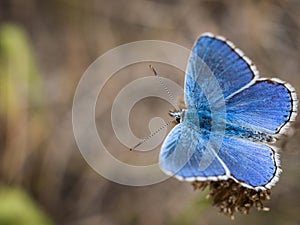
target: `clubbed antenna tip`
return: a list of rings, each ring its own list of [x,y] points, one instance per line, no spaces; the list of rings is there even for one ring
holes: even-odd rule
[[[149,67],[153,72],[156,77],[157,75],[157,73],[154,67],[150,64]]]

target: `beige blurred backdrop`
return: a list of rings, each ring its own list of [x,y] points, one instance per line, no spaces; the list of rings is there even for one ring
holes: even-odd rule
[[[281,143],[282,147],[281,158],[283,170],[280,181],[272,190],[271,200],[266,202],[266,206],[271,207],[271,212],[257,212],[253,209],[248,216],[237,214],[234,222],[227,217],[218,213],[218,209],[210,206],[210,200],[205,198],[207,192],[194,191],[189,184],[172,179],[151,186],[139,187],[123,186],[104,179],[91,169],[80,154],[73,134],[71,113],[73,97],[80,78],[91,63],[98,57],[113,48],[129,42],[141,40],[161,40],[174,42],[188,48],[192,47],[196,39],[201,33],[209,31],[227,37],[246,53],[256,64],[262,77],[277,77],[290,83],[299,91],[300,85],[300,0],[202,0],[198,1],[170,0],[134,0],[130,1],[78,0],[26,0],[0,0],[0,155],[0,195],[7,199],[0,204],[0,225],[39,224],[90,225],[103,224],[108,225],[121,224],[132,225],[141,224],[145,225],[218,224],[259,224],[296,225],[300,224],[300,146],[299,119],[295,123],[294,135]],[[122,76],[112,77],[101,93],[101,101],[96,108],[98,132],[104,143],[115,157],[126,162],[142,165],[157,162],[159,152],[159,148],[147,153],[132,153],[115,138],[110,121],[110,112],[112,103],[118,92],[128,83],[140,77],[153,75],[148,67],[148,63],[141,63],[121,70]],[[168,110],[173,107],[164,101],[156,98],[147,98],[136,105],[131,112],[130,121],[134,132],[139,138],[149,134],[148,123],[151,118],[158,116],[168,120]],[[154,64],[159,73],[183,86],[184,73],[166,65]],[[37,220],[46,222],[24,222],[16,220],[17,216],[23,217],[32,205],[37,215],[42,214],[43,219]],[[24,206],[18,212],[14,211],[20,204]]]

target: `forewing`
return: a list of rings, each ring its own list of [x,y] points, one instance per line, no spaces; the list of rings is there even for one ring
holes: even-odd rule
[[[160,157],[160,165],[161,169],[169,175],[174,176],[181,180],[193,181],[196,180],[208,180],[227,179],[226,172],[222,164],[219,160],[212,148],[206,146],[208,141],[207,138],[197,131],[188,127],[184,124],[181,123],[172,129],[162,145]],[[209,165],[204,167],[205,168],[201,167],[201,163],[206,163],[202,160],[210,160]]]
[[[220,36],[216,37],[209,33],[201,36],[196,43],[192,51],[188,65],[186,74],[185,87],[185,99],[187,107],[190,108],[206,109],[208,105],[213,103],[218,102],[219,98],[225,98],[229,96],[247,85],[258,76],[258,72],[250,59],[246,57],[242,51],[235,47],[233,43]],[[214,93],[216,89],[220,89],[222,94],[222,95]],[[213,97],[209,100],[207,100],[209,93]]]

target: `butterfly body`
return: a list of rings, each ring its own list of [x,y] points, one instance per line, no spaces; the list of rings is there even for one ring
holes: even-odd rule
[[[204,112],[196,110],[197,109],[184,109],[182,110],[177,112],[173,117],[179,117],[179,119],[178,123],[183,123],[190,128],[195,130],[199,132],[207,133],[208,135],[211,130],[211,127],[212,119],[209,113]],[[236,124],[226,123],[225,134],[228,136],[243,138],[254,141],[255,142],[263,142],[272,143],[276,141],[275,137],[259,131],[245,127],[238,126],[234,125]]]
[[[231,179],[248,188],[259,190],[269,189],[277,182],[281,171],[279,159],[278,148],[272,145],[279,137],[287,131],[291,122],[295,120],[297,108],[297,98],[293,87],[287,83],[278,79],[259,78],[258,71],[250,59],[246,57],[242,51],[235,47],[233,43],[220,36],[215,36],[207,32],[198,39],[191,53],[186,73],[185,86],[185,103],[187,108],[177,112],[170,113],[180,123],[172,129],[162,145],[160,157],[160,165],[163,171],[181,180],[192,181],[203,181],[210,180],[214,181]]]

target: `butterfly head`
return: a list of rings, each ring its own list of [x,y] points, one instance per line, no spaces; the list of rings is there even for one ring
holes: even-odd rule
[[[180,111],[169,111],[169,115],[174,118],[177,123],[179,123],[183,120],[182,119],[183,110],[178,110]]]

